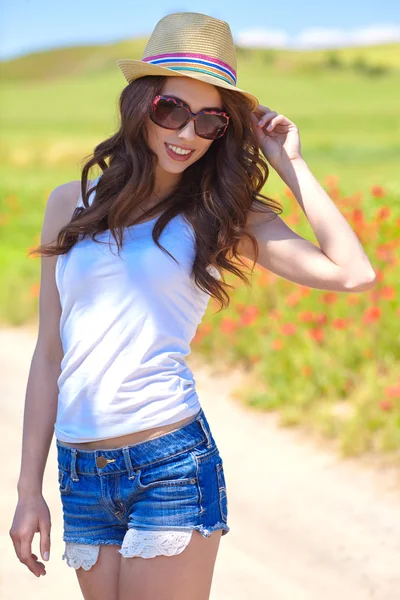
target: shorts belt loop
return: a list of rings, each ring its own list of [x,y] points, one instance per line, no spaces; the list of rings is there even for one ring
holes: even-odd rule
[[[122,449],[123,451],[125,462],[126,467],[128,471],[128,479],[134,479],[136,475],[136,474],[133,469],[131,461],[128,447],[123,447]]]
[[[207,448],[211,448],[212,446],[212,442],[208,431],[207,430],[206,426],[205,426],[203,418],[200,415],[197,419],[207,439]]]
[[[71,448],[71,469],[70,473],[72,481],[79,481],[79,478],[76,471],[76,463],[77,453],[77,449],[73,448]]]

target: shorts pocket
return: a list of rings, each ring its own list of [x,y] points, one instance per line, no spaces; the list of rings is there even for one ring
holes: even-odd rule
[[[60,468],[58,468],[58,478],[59,488],[60,494],[65,495],[69,494],[70,492],[70,484],[69,475],[67,472]]]
[[[219,502],[222,521],[223,520],[226,524],[227,520],[228,504],[227,497],[226,484],[223,466],[222,460],[220,460],[215,466],[216,473],[218,486],[219,496]]]
[[[190,454],[176,456],[175,460],[163,463],[150,465],[143,468],[138,471],[138,485],[139,489],[148,489],[161,486],[168,486],[172,487],[181,486],[194,485],[197,483],[196,472],[196,466]]]
[[[202,441],[199,445],[194,447],[191,451],[197,462],[200,463],[207,461],[212,458],[216,456],[219,452],[218,446],[214,443],[208,448],[206,441]]]

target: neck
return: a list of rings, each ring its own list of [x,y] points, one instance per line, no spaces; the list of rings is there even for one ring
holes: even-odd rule
[[[176,187],[180,180],[182,175],[180,173],[178,174],[170,173],[164,170],[157,166],[155,176],[155,185],[153,193],[151,200],[153,205],[160,201],[163,198],[167,197]]]

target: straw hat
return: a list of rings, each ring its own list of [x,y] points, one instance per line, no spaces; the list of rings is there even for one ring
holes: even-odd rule
[[[224,21],[200,13],[182,12],[165,16],[156,25],[148,41],[141,60],[125,59],[120,59],[116,61],[128,83],[147,75],[182,76],[189,77],[243,94],[252,101],[252,111],[256,110],[259,104],[257,98],[248,92],[236,87],[237,71],[236,51],[229,25]]]

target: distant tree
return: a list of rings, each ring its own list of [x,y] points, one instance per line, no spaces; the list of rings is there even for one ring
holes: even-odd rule
[[[365,57],[361,55],[357,55],[354,59],[351,64],[351,67],[357,72],[361,74],[367,74],[369,67],[368,63]]]
[[[271,65],[275,63],[277,58],[277,53],[275,49],[263,49],[262,54],[261,53],[263,63]]]
[[[386,65],[380,64],[375,64],[375,65],[368,63],[364,56],[358,55],[353,61],[351,65],[354,70],[360,74],[370,77],[377,77],[385,75],[389,72],[390,68]]]
[[[326,55],[325,57],[324,66],[330,69],[339,69],[343,68],[343,63],[339,56],[337,52],[333,51],[329,51]]]
[[[383,76],[389,73],[390,69],[389,66],[381,64],[377,64],[375,65],[370,65],[368,73],[369,76],[374,77],[378,77]]]

